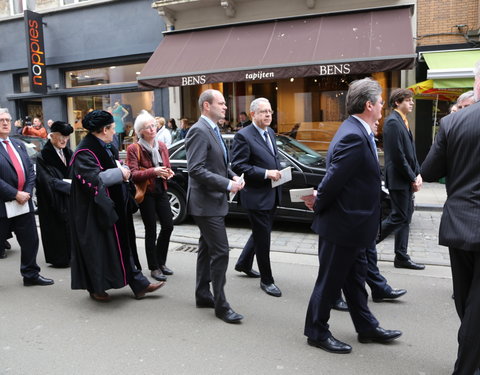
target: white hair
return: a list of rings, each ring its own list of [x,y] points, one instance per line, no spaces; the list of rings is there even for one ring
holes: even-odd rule
[[[270,104],[269,100],[265,98],[261,97],[252,101],[250,105],[250,112],[256,112],[257,108],[258,110],[259,105],[261,102],[265,102],[269,104]]]
[[[141,133],[145,124],[153,120],[155,123],[155,120],[153,116],[147,111],[146,110],[142,110],[136,118],[134,124],[134,130],[138,138],[142,138]]]
[[[471,90],[464,93],[459,96],[456,103],[457,105],[464,101],[473,97],[474,97],[474,92],[475,91]]]
[[[3,113],[10,114],[8,109],[6,108],[0,108],[0,114],[5,114]]]

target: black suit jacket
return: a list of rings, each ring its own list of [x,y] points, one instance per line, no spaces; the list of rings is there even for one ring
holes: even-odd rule
[[[246,184],[244,189],[240,190],[240,203],[244,208],[254,210],[270,210],[280,203],[281,199],[281,187],[272,188],[270,179],[265,179],[265,174],[266,170],[281,170],[278,158],[278,152],[275,140],[275,133],[271,128],[266,127],[274,149],[273,154],[265,141],[253,124],[249,125],[236,134],[233,141],[232,152],[232,170],[239,175],[244,174]]]
[[[357,118],[350,116],[339,128],[330,145],[327,156],[327,168],[325,176],[317,188],[317,196],[314,208],[315,214],[312,229],[321,237],[335,244],[352,247],[370,247],[376,237],[380,218],[380,201],[381,187],[380,170],[376,153],[366,130]]]
[[[480,163],[478,159],[480,152],[480,101],[458,112],[448,115],[441,120],[439,131],[431,148],[422,166],[421,171],[422,178],[426,181],[433,182],[442,177],[446,177],[447,199],[444,206],[440,225],[439,238],[440,245],[448,246],[465,250],[480,251]]]
[[[9,156],[3,145],[0,145],[0,218],[5,218],[6,216],[5,202],[14,200],[18,191],[18,179],[17,174]],[[19,155],[24,168],[25,178],[25,184],[23,190],[31,194],[35,185],[35,173],[33,165],[29,157],[24,144],[22,142],[12,138],[9,138],[12,147],[16,150]],[[28,202],[30,210],[30,212],[33,212],[33,206],[31,198]]]
[[[385,121],[383,129],[383,138],[385,165],[385,182],[388,189],[398,190],[409,189],[416,178],[420,171],[420,167],[416,156],[416,152],[413,137],[411,132],[406,126],[400,114],[396,111],[392,111]]]

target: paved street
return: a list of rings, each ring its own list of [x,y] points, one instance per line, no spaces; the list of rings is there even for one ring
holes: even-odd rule
[[[141,301],[135,301],[129,288],[111,291],[113,302],[104,304],[92,301],[85,291],[70,291],[69,269],[53,269],[45,265],[42,252],[38,258],[44,275],[55,279],[55,285],[50,287],[22,287],[19,271],[19,246],[12,240],[13,248],[7,259],[0,261],[0,374],[62,374],[291,374],[359,374],[397,374],[446,375],[451,373],[456,351],[456,333],[458,322],[451,297],[450,271],[448,267],[431,266],[422,272],[394,269],[391,262],[381,262],[380,267],[392,285],[409,289],[407,295],[395,303],[369,304],[384,328],[401,329],[405,334],[391,345],[359,344],[348,313],[332,311],[331,328],[336,337],[351,344],[354,351],[348,355],[332,355],[307,345],[303,332],[305,312],[317,271],[316,256],[275,252],[272,257],[276,282],[285,294],[280,298],[270,297],[261,291],[257,280],[245,278],[232,269],[239,250],[232,250],[225,291],[233,308],[246,316],[241,325],[229,325],[214,317],[212,309],[195,309],[194,301],[195,253],[176,251],[182,244],[172,243],[168,264],[176,271],[165,287]],[[142,241],[138,241],[142,265],[146,263]]]

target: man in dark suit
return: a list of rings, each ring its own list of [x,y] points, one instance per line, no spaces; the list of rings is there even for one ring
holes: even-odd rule
[[[258,277],[258,273],[252,269],[254,255],[256,255],[261,277],[260,286],[267,294],[277,297],[281,297],[281,291],[274,283],[270,262],[270,243],[274,212],[281,199],[281,187],[272,188],[272,182],[281,179],[280,166],[274,132],[269,126],[272,120],[273,111],[269,102],[266,98],[257,98],[250,104],[250,113],[253,123],[239,131],[234,137],[232,151],[232,168],[236,174],[243,174],[247,185],[240,193],[240,204],[247,210],[252,229],[252,233],[241,254],[235,267],[237,271],[246,273],[249,277]]]
[[[9,137],[11,126],[11,117],[7,109],[0,107],[0,229],[0,257],[4,258],[6,254],[4,246],[6,240],[13,231],[21,248],[21,270],[24,286],[43,285],[51,285],[55,282],[40,275],[40,268],[36,262],[39,242],[31,198],[32,191],[35,183],[35,172],[23,143]],[[27,205],[28,212],[8,218],[6,203],[11,204],[16,204],[20,207]]]
[[[235,130],[238,131],[246,127],[252,123],[251,119],[250,121],[249,119],[246,113],[247,112],[242,111],[239,115],[239,121],[236,126]]]
[[[413,137],[408,125],[407,114],[413,110],[413,93],[407,89],[397,89],[392,92],[390,99],[390,104],[394,111],[386,119],[383,129],[383,136],[385,167],[385,182],[390,194],[391,206],[390,215],[382,222],[379,242],[381,241],[393,232],[395,233],[395,242],[394,249],[395,253],[394,266],[398,268],[405,268],[417,270],[425,269],[424,265],[412,261],[407,253],[409,233],[409,227],[413,213],[413,193],[419,190],[422,184],[422,179],[420,175],[420,167],[417,159]]]
[[[431,148],[421,168],[421,173],[424,180],[430,182],[438,181],[442,176],[446,178],[447,199],[444,206],[439,231],[439,244],[449,247],[456,310],[461,321],[458,337],[459,347],[453,375],[467,375],[480,373],[480,323],[478,318],[480,314],[480,224],[480,164],[476,158],[480,153],[480,104],[478,101],[468,107],[444,117],[441,121],[439,131]],[[480,100],[480,60],[475,67],[475,98]]]
[[[374,342],[384,343],[398,338],[402,333],[396,330],[384,330],[368,308],[365,282],[367,271],[366,249],[375,241],[380,218],[380,201],[381,187],[380,170],[374,140],[373,128],[376,121],[380,119],[383,104],[381,86],[375,81],[369,78],[351,82],[346,98],[347,110],[350,117],[342,123],[330,144],[327,156],[326,173],[315,194],[304,198],[307,207],[313,209],[315,214],[312,228],[319,236],[319,266],[318,277],[310,301],[307,313],[304,333],[308,338],[308,344],[333,353],[350,353],[351,346],[335,338],[329,330],[328,322],[331,308],[342,288],[346,298],[359,341],[363,343]]]
[[[197,261],[196,290],[195,294],[197,307],[207,307],[214,308],[216,316],[228,323],[239,323],[244,317],[235,312],[230,306],[225,297],[224,288],[229,257],[229,246],[225,226],[225,217],[228,212],[228,203],[227,198],[228,192],[236,192],[242,189],[244,185],[228,165],[228,154],[226,146],[221,137],[217,124],[221,120],[225,118],[226,107],[224,98],[221,92],[209,89],[200,94],[199,103],[201,117],[190,129],[185,140],[189,178],[189,183],[187,195],[187,210],[193,217],[201,232]],[[213,295],[209,287],[212,282]]]

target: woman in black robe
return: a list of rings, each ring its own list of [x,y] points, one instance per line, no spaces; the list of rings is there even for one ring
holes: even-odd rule
[[[72,184],[70,205],[72,242],[73,246],[71,263],[72,289],[86,289],[92,298],[98,301],[107,301],[111,298],[105,291],[114,288],[122,288],[128,284],[137,298],[141,298],[147,293],[152,292],[164,285],[164,282],[151,284],[138,268],[134,260],[136,256],[135,235],[132,216],[133,205],[128,182],[130,175],[129,169],[120,165],[116,148],[111,145],[115,132],[114,120],[111,114],[105,111],[96,110],[87,114],[81,123],[89,132],[80,143],[72,158],[71,165]]]
[[[70,256],[71,250],[68,208],[71,184],[65,181],[68,177],[68,165],[72,156],[72,151],[66,146],[70,135],[74,129],[66,122],[56,121],[51,126],[50,138],[45,145],[36,161],[36,192],[38,204],[38,210],[41,232],[41,236],[46,262],[52,264],[53,267],[68,267],[70,263]]]

